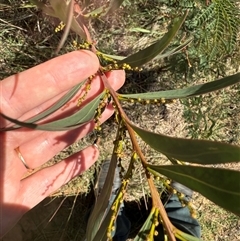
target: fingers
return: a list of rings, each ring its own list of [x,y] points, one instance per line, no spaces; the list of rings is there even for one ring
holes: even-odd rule
[[[1,112],[2,112],[14,118],[18,118],[26,112],[41,104],[59,94],[69,89],[78,83],[82,81],[91,75],[97,72],[99,65],[97,57],[89,51],[75,51],[53,59],[42,64],[8,78],[0,82],[1,96]]]
[[[21,145],[20,148],[21,155],[23,156],[26,163],[29,168],[33,169],[38,167],[53,157],[63,149],[68,146],[85,136],[94,129],[95,124],[93,121],[79,128],[73,130],[61,132],[60,131],[56,132],[43,132],[32,140]],[[110,117],[113,113],[113,107],[109,106],[104,112],[100,121],[103,122]],[[26,171],[24,165],[22,165],[22,176]]]
[[[23,204],[21,205],[31,208],[41,201],[46,197],[76,176],[80,174],[92,166],[98,158],[99,152],[97,148],[93,146],[90,146],[85,149],[78,153],[77,153],[63,161],[50,167],[45,168],[21,181],[21,188],[20,193],[22,193],[22,200],[18,200]]]

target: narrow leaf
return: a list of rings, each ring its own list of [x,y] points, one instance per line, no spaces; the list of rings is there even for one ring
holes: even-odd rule
[[[169,157],[174,158],[181,161],[193,163],[206,164],[213,164],[222,163],[239,162],[240,160],[240,147],[224,143],[217,142],[213,141],[203,140],[196,140],[180,138],[171,137],[161,134],[154,133],[140,128],[132,124],[131,126],[138,135],[150,146],[154,149],[160,152]]]
[[[232,75],[210,82],[193,86],[181,89],[162,91],[137,94],[119,94],[119,98],[123,100],[126,100],[130,98],[133,99],[139,99],[137,98],[150,100],[153,99],[159,99],[161,98],[168,99],[185,98],[208,93],[214,91],[219,90],[232,85],[236,84],[240,82],[240,73],[235,73],[237,74]]]
[[[107,230],[113,214],[113,210],[111,210],[111,207],[106,214],[106,215],[103,219],[99,228],[100,229],[96,229],[96,233],[92,240],[93,241],[106,241],[107,239]]]
[[[173,165],[167,166],[156,166],[148,164],[148,168],[158,172],[200,193],[204,196],[218,205],[230,211],[239,216],[240,216],[240,207],[239,203],[240,197],[240,182],[239,184],[240,176],[240,172],[238,171],[225,169],[194,166]]]
[[[125,56],[111,55],[103,53],[99,51],[98,51],[100,54],[107,58],[112,59],[118,60],[122,60],[126,58]]]
[[[108,212],[104,218],[93,240],[94,241],[98,241],[102,240],[105,241],[107,236],[109,236],[108,232],[110,227],[116,226],[115,224],[118,215],[116,215],[122,207],[122,201],[127,188],[128,184],[127,180],[129,180],[129,177],[132,176],[132,171],[134,167],[134,164],[136,160],[136,155],[132,155],[130,163],[126,172],[122,180],[121,186],[119,187],[116,195],[114,199],[115,200],[112,200],[113,198],[113,194],[110,198],[113,202],[112,203],[111,207],[108,206]],[[115,235],[119,235],[120,230],[115,230]],[[108,180],[107,177],[105,181],[109,182],[109,178]],[[115,156],[115,148],[113,155]],[[118,171],[120,170],[114,170],[116,171],[114,172]],[[113,232],[111,234],[113,237]],[[115,180],[114,178],[113,183]]]
[[[183,23],[188,13],[189,12],[185,12],[184,16],[183,16],[179,19],[175,19],[173,25],[169,31],[159,40],[145,49],[141,50],[134,54],[118,62],[118,64],[122,64],[126,63],[130,65],[132,67],[138,67],[146,63],[154,58],[159,54],[165,50],[171,42],[172,40],[175,36]]]
[[[55,131],[60,131],[78,128],[79,127],[87,123],[92,120],[95,114],[95,111],[99,104],[103,96],[102,92],[100,95],[87,104],[82,108],[78,111],[72,115],[62,119],[50,122],[51,123],[44,124],[40,124],[24,122],[18,121],[5,115],[1,113],[2,116],[8,120],[16,124],[27,128],[40,130]],[[5,131],[5,129],[1,129],[1,131]]]
[[[116,166],[117,164],[117,158],[116,154],[113,154],[112,157],[106,179],[107,180],[104,184],[102,191],[97,199],[97,202],[95,203],[94,208],[92,212],[88,221],[86,234],[87,240],[87,241],[100,240],[105,236],[106,232],[102,232],[101,234],[96,235],[98,232],[99,228],[101,225],[106,214],[107,209],[109,202],[110,195],[111,195],[114,178]],[[105,218],[108,220],[110,214]]]
[[[47,117],[58,110],[70,100],[78,91],[85,82],[84,80],[83,82],[82,82],[74,87],[68,92],[59,100],[53,105],[48,109],[33,117],[25,121],[26,122],[30,123],[34,123],[43,119],[46,117]],[[6,128],[3,130],[7,131],[19,128],[22,127],[19,125],[14,125],[14,126],[7,128]]]

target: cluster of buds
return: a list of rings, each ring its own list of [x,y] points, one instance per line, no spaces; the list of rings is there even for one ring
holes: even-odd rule
[[[178,196],[179,200],[181,203],[183,207],[187,206],[193,218],[196,218],[197,214],[196,213],[196,209],[190,200],[190,197],[182,193],[175,189],[172,185],[172,180],[168,179],[167,179],[164,177],[160,176],[160,174],[156,173],[156,175],[154,175],[155,180],[160,181],[166,189],[169,194],[176,194]]]
[[[126,70],[137,71],[141,71],[142,69],[138,67],[133,67],[129,64],[125,63],[118,63],[117,61],[110,57],[106,55],[101,53],[102,52],[97,51],[97,53],[96,53],[100,61],[104,67],[102,67],[103,72],[107,72],[113,70]]]
[[[126,70],[137,71],[141,71],[142,69],[143,68],[136,67],[132,67],[128,64],[127,63],[119,64],[118,65],[117,61],[114,61],[113,63],[106,65],[108,66],[103,67],[103,71],[106,72],[113,70]]]
[[[174,99],[167,99],[163,98],[155,99],[150,99],[134,98],[124,98],[126,97],[122,98],[120,95],[120,100],[122,101],[126,101],[132,103],[139,103],[144,105],[149,104],[157,104],[155,105],[168,104],[174,103],[177,101]]]
[[[111,209],[112,213],[111,220],[108,227],[107,232],[107,236],[110,240],[112,236],[112,233],[115,229],[115,224],[116,218],[118,214],[119,208],[123,205],[124,197],[127,187],[129,183],[129,179],[130,179],[132,175],[132,171],[134,167],[134,162],[135,162],[137,158],[137,154],[135,153],[132,154],[132,155],[130,164],[126,173],[123,177],[119,176],[122,178],[122,183],[114,202],[112,205]]]
[[[154,176],[154,179],[159,183],[161,183],[168,192],[171,193],[173,192],[173,188],[171,186],[171,180],[168,179],[168,178],[161,176],[160,175],[160,174],[156,176]]]
[[[116,222],[115,223],[118,213],[119,210],[123,204],[124,199],[124,195],[126,191],[127,186],[129,182],[129,180],[124,180],[123,179],[122,184],[119,190],[115,200],[113,204],[112,205],[111,209],[112,213],[111,219],[109,223],[109,225],[107,229],[107,238],[111,239],[112,237],[112,232],[114,232],[115,228],[115,226],[114,226]]]
[[[173,188],[172,193],[173,193],[177,195],[179,200],[181,203],[183,207],[187,206],[189,210],[192,217],[195,218],[196,218],[197,214],[196,209],[192,203],[191,201],[191,197]]]
[[[82,43],[76,43],[78,42],[74,40],[73,43],[73,47],[77,49],[87,49],[85,50],[91,49],[92,45],[92,43],[86,42],[85,42],[81,44]]]
[[[116,140],[115,140],[113,144],[114,144],[114,153],[118,156],[116,157],[121,158],[123,154],[123,151],[125,148],[126,131],[126,130],[125,126],[121,126],[120,128],[119,126],[118,132],[118,136]],[[118,124],[121,125],[120,121]]]
[[[101,68],[103,72],[108,72],[112,70],[123,70],[136,71],[140,71],[143,69],[141,68],[137,67],[133,67],[129,64],[127,63],[118,63],[117,61],[110,57],[104,54],[99,51],[96,51],[96,55],[97,55],[102,66],[102,68]],[[77,41],[73,41],[73,47],[76,49],[82,49],[91,50],[92,48],[92,43],[87,42],[81,43],[77,43]]]
[[[65,24],[61,21],[57,27],[56,26],[55,31],[56,33],[62,30],[63,30],[63,29],[65,26]]]
[[[87,95],[91,88],[91,84],[92,80],[94,77],[95,76],[90,76],[87,81],[85,88],[85,90],[83,96],[78,99],[78,101],[77,106],[79,107],[86,98]]]
[[[95,111],[94,122],[95,120],[95,130],[100,131],[101,131],[101,126],[100,126],[101,124],[100,119],[102,116],[102,114],[107,106],[111,98],[111,96],[108,90],[106,88],[105,93],[101,101],[98,106],[98,107]]]
[[[196,219],[197,217],[197,212],[195,207],[188,197],[184,194],[177,191],[176,190],[177,197],[178,195],[179,200],[181,203],[183,207],[187,206],[189,210],[192,217]]]

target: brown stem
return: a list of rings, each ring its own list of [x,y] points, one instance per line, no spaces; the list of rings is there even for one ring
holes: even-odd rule
[[[174,236],[175,230],[175,228],[170,221],[168,217],[165,209],[163,205],[161,200],[160,199],[159,194],[153,182],[153,181],[152,177],[148,173],[147,177],[153,202],[153,206],[157,207],[159,210],[163,225],[167,233],[168,237],[170,240],[171,241],[176,241],[175,234]]]
[[[159,209],[164,227],[170,240],[171,241],[176,241],[174,234],[174,230],[175,228],[170,221],[168,217],[164,207],[160,199],[159,194],[153,182],[153,180],[146,168],[147,162],[140,148],[136,139],[135,133],[133,129],[131,127],[132,124],[130,120],[125,113],[118,99],[117,93],[115,92],[109,83],[107,78],[104,73],[100,72],[101,78],[104,84],[105,88],[107,88],[109,91],[113,99],[117,109],[120,115],[124,121],[125,123],[130,136],[133,148],[133,150],[137,153],[141,160],[142,164],[146,171],[146,174],[153,202],[153,206],[157,207]]]

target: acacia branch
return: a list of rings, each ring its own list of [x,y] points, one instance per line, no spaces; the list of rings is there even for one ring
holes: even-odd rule
[[[146,167],[147,163],[146,159],[142,152],[140,147],[139,146],[136,138],[135,133],[131,126],[131,122],[124,111],[119,101],[117,94],[110,85],[106,76],[104,73],[100,72],[100,76],[102,81],[103,81],[104,85],[109,91],[113,99],[117,109],[121,117],[125,123],[125,124],[130,136],[133,148],[133,149],[138,155],[139,156],[143,166],[145,169],[148,182],[153,202],[153,206],[158,208],[161,216],[163,225],[165,229],[170,240],[171,241],[176,241],[174,234],[174,232],[176,229],[172,224],[169,219],[167,215],[166,211],[160,199],[159,193],[158,192],[153,182],[153,180],[148,171]]]

